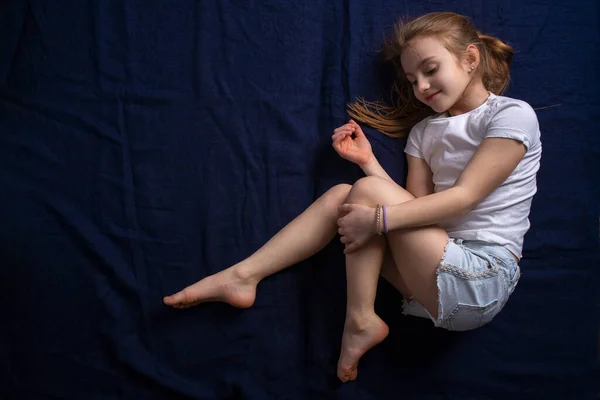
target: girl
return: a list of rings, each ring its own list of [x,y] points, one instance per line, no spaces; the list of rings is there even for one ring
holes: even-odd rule
[[[406,190],[395,183],[379,164],[364,133],[354,119],[336,129],[332,137],[333,147],[342,157],[358,164],[367,175],[352,186],[340,185],[333,187],[247,259],[165,298],[164,303],[181,309],[208,301],[223,301],[237,307],[250,307],[254,302],[257,284],[264,278],[311,256],[324,247],[338,232],[345,247],[347,279],[347,311],[337,372],[342,381],[355,380],[360,357],[388,335],[388,326],[375,314],[374,307],[378,279],[381,274],[404,295],[404,314],[430,318],[435,326],[457,331],[477,328],[489,322],[504,306],[517,284],[523,239],[529,227],[528,218],[541,156],[540,134],[536,114],[527,103],[500,95],[508,85],[512,49],[499,40],[479,33],[465,16],[450,13],[432,13],[398,25],[394,35],[386,42],[385,53],[396,68],[394,91],[400,101],[394,106],[360,101],[350,106],[351,116],[393,136],[409,133],[405,150],[409,162]]]

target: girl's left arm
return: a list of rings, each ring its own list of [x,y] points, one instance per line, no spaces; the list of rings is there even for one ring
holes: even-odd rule
[[[527,152],[524,144],[516,140],[504,138],[488,138],[483,141],[455,183],[453,187],[444,191],[432,194],[394,205],[386,206],[388,219],[388,229],[392,230],[431,225],[465,215],[507,179]]]

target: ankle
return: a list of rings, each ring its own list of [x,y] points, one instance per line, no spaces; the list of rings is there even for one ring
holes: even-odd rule
[[[258,284],[260,279],[252,269],[240,263],[235,265],[231,267],[231,271],[234,277],[238,280],[247,283],[253,283]]]
[[[379,318],[374,311],[375,310],[365,310],[355,311],[357,310],[348,311],[346,315],[346,325],[350,327],[355,330],[362,331],[366,330],[372,324],[373,320]]]

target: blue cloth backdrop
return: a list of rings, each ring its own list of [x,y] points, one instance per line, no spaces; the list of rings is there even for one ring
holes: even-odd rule
[[[600,11],[597,1],[425,1],[159,0],[0,0],[0,399],[443,399],[594,398],[598,393],[599,252],[598,225]],[[373,100],[381,94],[379,48],[397,17],[444,10],[470,15],[482,31],[499,36],[514,46],[513,80],[507,95],[525,100],[538,109],[544,152],[522,264],[522,280],[502,314],[487,327],[463,334],[434,329],[428,320],[401,316],[400,296],[382,281],[376,308],[391,327],[391,336],[361,359],[358,381],[340,385],[335,375],[345,311],[344,259],[337,241],[311,259],[261,282],[255,307],[243,311],[224,304],[209,304],[182,311],[163,306],[161,297],[247,257],[333,184],[356,181],[362,171],[337,156],[329,144],[333,129],[347,120],[345,105],[360,95]],[[405,175],[404,140],[393,140],[366,128],[378,158],[393,177],[403,184]]]

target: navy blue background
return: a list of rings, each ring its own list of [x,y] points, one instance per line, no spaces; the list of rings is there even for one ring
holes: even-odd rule
[[[0,399],[265,399],[594,398],[598,393],[599,248],[598,225],[600,9],[596,1],[397,1],[264,1],[1,0],[0,8]],[[335,375],[345,310],[344,266],[340,243],[333,243],[317,256],[261,282],[255,307],[243,311],[224,304],[209,304],[182,311],[163,306],[162,297],[246,257],[332,185],[361,177],[360,169],[337,156],[329,144],[333,129],[347,120],[345,105],[360,95],[374,100],[380,93],[378,49],[396,18],[442,10],[456,11],[471,16],[482,31],[502,38],[514,46],[513,80],[507,95],[525,100],[538,110],[544,151],[529,233],[526,238],[520,285],[503,312],[488,327],[460,334],[434,329],[429,321],[401,316],[400,297],[383,281],[376,306],[392,330],[389,338],[362,358],[358,381],[341,385]],[[380,162],[399,183],[404,183],[404,140],[393,140],[365,128]]]

